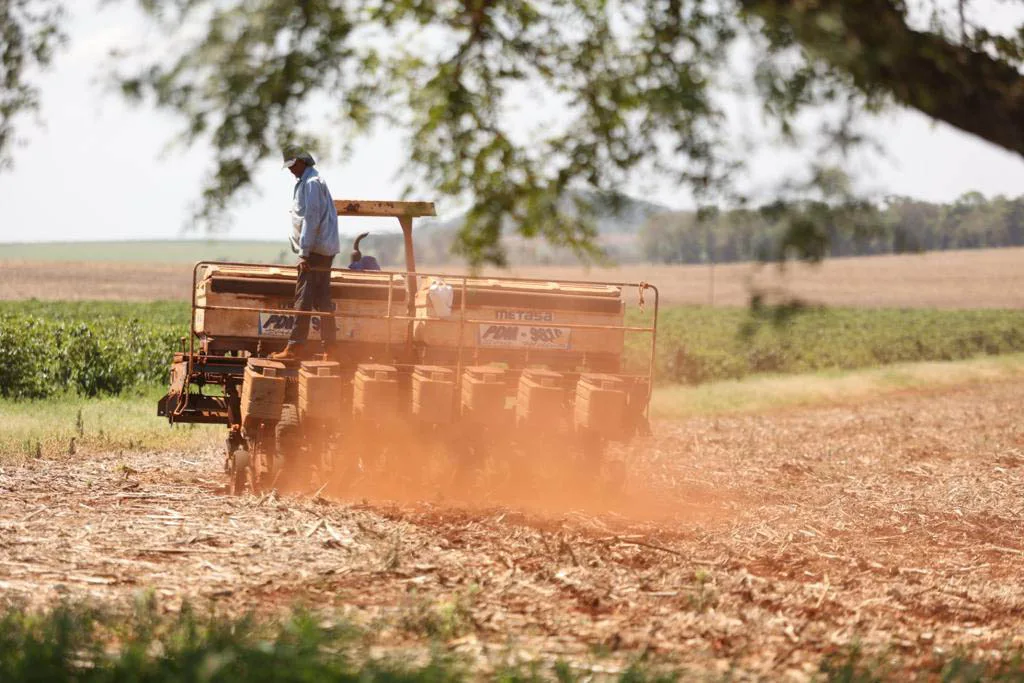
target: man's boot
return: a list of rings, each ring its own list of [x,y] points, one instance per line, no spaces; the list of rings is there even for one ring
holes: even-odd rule
[[[272,353],[267,357],[272,360],[285,361],[298,360],[300,359],[299,348],[299,344],[289,342],[282,351]]]

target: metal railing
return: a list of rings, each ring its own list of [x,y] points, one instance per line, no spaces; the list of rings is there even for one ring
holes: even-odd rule
[[[562,285],[617,288],[621,291],[636,289],[641,312],[646,308],[645,292],[653,292],[653,312],[650,325],[626,325],[624,316],[621,325],[556,322],[536,326],[586,330],[603,330],[617,332],[650,334],[647,374],[631,376],[647,380],[648,391],[646,413],[653,388],[656,362],[657,324],[660,296],[657,287],[646,282],[600,282],[580,280],[550,280],[514,277],[489,278],[478,276],[423,272],[391,271],[356,271],[331,267],[330,272],[357,278],[363,283],[377,281],[388,286],[385,315],[296,310],[292,308],[278,309],[255,307],[197,304],[198,278],[202,266],[217,266],[230,268],[272,268],[282,271],[297,271],[297,266],[257,264],[219,261],[198,261],[193,268],[190,329],[185,388],[174,411],[174,416],[180,416],[188,407],[189,385],[193,376],[196,353],[195,342],[198,337],[196,326],[196,311],[229,311],[298,316],[330,317],[337,321],[341,319],[356,319],[385,320],[387,329],[386,352],[391,358],[392,346],[392,322],[408,322],[407,344],[413,344],[412,323],[421,321],[459,326],[456,359],[456,379],[461,378],[464,366],[465,334],[466,325],[481,324],[501,324],[502,321],[467,318],[467,304],[470,288],[477,284],[486,286],[491,282],[543,285]],[[460,300],[457,316],[444,317],[423,317],[415,315],[415,299],[407,296],[405,313],[396,313],[394,297],[395,285],[407,285],[416,278],[437,279],[449,285],[458,284]],[[496,290],[519,294],[566,294],[551,288],[541,289],[535,292]],[[232,271],[226,270],[221,273],[229,276]]]

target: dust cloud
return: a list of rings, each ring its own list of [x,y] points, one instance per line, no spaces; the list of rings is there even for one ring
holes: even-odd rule
[[[653,438],[638,438],[627,444],[612,442],[598,449],[583,449],[579,439],[569,434],[539,434],[524,441],[520,429],[515,440],[510,430],[486,429],[451,432],[441,429],[387,423],[349,426],[333,439],[323,439],[314,456],[308,456],[288,482],[279,482],[278,488],[293,494],[316,494],[343,502],[363,501],[376,504],[426,505],[475,509],[508,508],[540,516],[574,513],[617,516],[624,520],[658,522],[677,520],[704,522],[722,519],[736,498],[678,478],[668,466],[662,466],[657,444]]]

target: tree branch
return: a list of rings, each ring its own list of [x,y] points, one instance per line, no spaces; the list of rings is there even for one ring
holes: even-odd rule
[[[898,3],[892,0],[864,0],[854,3],[841,0],[821,0],[813,4],[796,0],[739,0],[746,13],[758,16],[779,30],[788,31],[813,56],[850,75],[858,88],[868,92],[887,92],[898,102],[1011,151],[1024,155],[1024,78],[1014,65],[949,41],[940,35],[911,29]],[[830,20],[839,20],[845,30],[830,29]]]

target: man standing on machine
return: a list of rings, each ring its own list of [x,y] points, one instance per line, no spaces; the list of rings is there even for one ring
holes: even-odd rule
[[[314,167],[316,163],[312,155],[302,150],[293,149],[284,151],[284,165],[297,179],[294,189],[291,212],[292,228],[290,239],[292,250],[299,255],[294,310],[299,311],[316,311],[327,314],[320,317],[321,337],[325,350],[329,350],[335,341],[336,336],[333,304],[330,291],[330,271],[333,260],[340,250],[337,214],[329,189]],[[285,349],[269,356],[276,360],[294,360],[306,355],[305,345],[308,339],[311,315],[296,315],[295,324]]]

